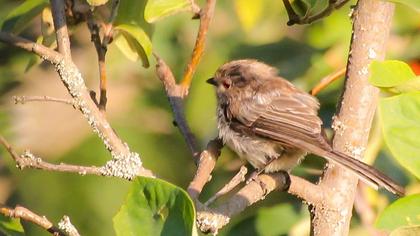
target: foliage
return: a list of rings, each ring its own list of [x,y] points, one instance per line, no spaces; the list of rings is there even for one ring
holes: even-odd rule
[[[195,231],[195,212],[193,203],[186,192],[179,188],[167,182],[157,179],[139,178],[134,180],[130,191],[120,210],[114,218],[114,229],[118,235],[178,235],[192,235]]]
[[[9,236],[22,236],[24,235],[24,231],[19,219],[14,219],[0,215],[0,233],[2,233],[2,235]]]

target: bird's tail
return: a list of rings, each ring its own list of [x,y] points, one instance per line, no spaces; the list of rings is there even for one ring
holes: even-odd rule
[[[368,184],[372,185],[377,189],[378,187],[382,187],[391,192],[400,196],[404,196],[404,188],[382,173],[376,169],[360,161],[345,154],[341,153],[337,151],[331,151],[322,155],[327,158],[333,162],[346,168],[352,171],[362,180]]]

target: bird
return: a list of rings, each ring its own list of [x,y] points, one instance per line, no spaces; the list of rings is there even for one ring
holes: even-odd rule
[[[320,105],[315,97],[301,90],[285,79],[279,76],[276,68],[254,59],[243,59],[228,62],[219,67],[212,78],[208,79],[207,83],[215,86],[217,101],[217,125],[219,138],[242,158],[249,162],[257,171],[269,173],[281,171],[289,171],[300,163],[305,156],[310,153],[320,156],[351,171],[361,179],[377,188],[382,187],[391,192],[398,195],[404,195],[404,188],[376,169],[344,153],[334,150],[325,134],[318,112]]]

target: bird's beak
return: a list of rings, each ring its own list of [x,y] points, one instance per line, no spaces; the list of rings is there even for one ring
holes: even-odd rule
[[[217,84],[214,78],[209,78],[211,79],[206,80],[207,83],[212,85],[216,86]]]

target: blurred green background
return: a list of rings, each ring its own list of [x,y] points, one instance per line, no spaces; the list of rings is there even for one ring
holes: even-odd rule
[[[292,81],[301,88],[308,91],[323,77],[345,66],[351,34],[350,8],[354,0],[328,17],[309,26],[286,26],[287,16],[281,1],[254,1],[236,0],[217,2],[214,18],[210,28],[205,53],[196,73],[185,105],[187,118],[202,147],[216,135],[215,98],[213,88],[205,82],[223,62],[240,58],[255,58],[276,66],[282,76]],[[94,135],[81,115],[70,106],[51,103],[29,103],[22,105],[14,105],[12,96],[27,95],[45,95],[62,98],[69,98],[52,67],[44,62],[25,71],[32,55],[0,42],[0,130],[19,151],[29,149],[44,159],[56,163],[60,162],[85,165],[101,165],[111,158],[98,138]],[[177,128],[172,125],[172,114],[161,84],[154,74],[154,60],[149,68],[143,68],[141,63],[128,60],[112,43],[107,54],[107,69],[109,81],[107,116],[116,131],[134,150],[140,154],[145,166],[162,178],[185,189],[195,172],[195,167],[184,141]],[[83,235],[114,235],[112,220],[127,193],[130,182],[111,178],[47,172],[29,169],[19,170],[2,147],[0,153],[0,201],[12,206],[20,203],[56,223],[64,214],[68,215]],[[295,198],[285,193],[273,193],[232,220],[219,235],[307,235],[309,231],[309,216],[305,205]],[[151,27],[153,48],[172,68],[177,78],[181,77],[193,47],[199,22],[190,19],[191,13],[181,13],[158,22]],[[415,67],[420,65],[420,15],[406,7],[397,4],[387,57],[408,62]],[[85,23],[72,27],[72,54],[90,89],[98,91],[98,74],[96,53]],[[236,173],[241,163],[234,153],[224,148],[211,181],[206,187],[201,199],[208,198]],[[390,158],[387,149],[382,149],[374,164],[402,184],[411,184],[413,189],[420,189],[412,177],[403,170]],[[320,113],[328,129],[344,81],[339,80],[317,95],[322,105]],[[293,172],[312,180],[316,180],[324,160],[310,156]],[[371,191],[368,199],[375,209],[383,209],[393,197],[383,192],[379,194]],[[40,33],[40,17],[36,17],[22,33],[25,37],[35,40]],[[4,18],[11,10],[24,1],[0,0],[0,19]],[[356,214],[352,222],[351,235],[369,235]],[[49,235],[37,227],[24,223],[28,235]]]

